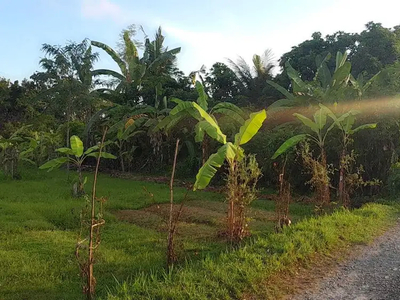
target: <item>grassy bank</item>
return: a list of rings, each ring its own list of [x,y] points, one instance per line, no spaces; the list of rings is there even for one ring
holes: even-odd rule
[[[8,180],[0,178],[0,300],[23,299],[83,299],[79,270],[74,254],[79,228],[79,214],[85,204],[84,200],[71,198],[71,183],[66,180],[66,172],[57,170],[49,173],[35,170],[23,175],[23,180]],[[122,282],[130,278],[137,278],[142,274],[156,278],[162,278],[165,273],[165,248],[166,234],[162,227],[165,219],[163,204],[169,201],[169,190],[167,185],[114,178],[101,174],[99,178],[98,195],[109,198],[105,205],[106,221],[95,267],[95,274],[98,284],[96,294],[104,299],[110,291],[114,291],[117,281]],[[196,266],[206,257],[209,264],[223,253],[231,251],[224,240],[217,236],[226,216],[226,204],[220,194],[205,192],[190,192],[185,206],[187,210],[182,216],[182,222],[178,228],[179,268],[186,266]],[[273,231],[273,217],[274,205],[273,201],[257,200],[253,207],[254,218],[250,226],[255,237],[266,237]],[[291,208],[292,217],[295,222],[311,215],[313,207],[309,205],[293,204]],[[181,200],[186,192],[183,188],[175,188],[176,201]],[[130,214],[126,220],[118,218],[121,211]],[[91,180],[89,175],[88,189]]]
[[[279,271],[286,270],[299,261],[307,261],[316,253],[326,254],[351,244],[367,243],[394,222],[397,210],[391,206],[376,204],[369,204],[360,209],[350,212],[345,210],[339,211],[327,216],[307,219],[287,229],[281,234],[272,234],[264,238],[260,238],[239,250],[221,254],[217,259],[208,259],[176,270],[161,277],[144,275],[123,283],[109,295],[108,300],[125,299],[238,299],[242,299],[244,295],[252,295],[261,299],[275,298],[278,287],[268,284],[268,278]]]

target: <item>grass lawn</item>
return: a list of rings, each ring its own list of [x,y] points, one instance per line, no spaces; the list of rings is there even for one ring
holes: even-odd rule
[[[67,182],[65,170],[52,172],[32,171],[26,174],[23,180],[13,181],[0,178],[0,299],[83,299],[78,267],[74,254],[75,246],[80,225],[79,216],[85,200],[70,198],[71,184]],[[97,295],[105,297],[108,291],[114,289],[118,282],[122,282],[139,274],[151,274],[156,278],[164,275],[166,238],[164,227],[167,211],[165,203],[169,201],[168,185],[112,178],[107,175],[100,175],[98,185],[98,195],[107,197],[105,218],[107,223],[103,228],[102,241],[98,253],[95,269],[95,274],[97,281]],[[189,192],[178,230],[178,246],[181,264],[193,263],[207,257],[212,259],[222,253],[230,252],[227,245],[217,234],[223,227],[226,206],[221,195],[209,192]],[[255,237],[268,235],[273,232],[273,219],[274,203],[266,200],[257,200],[249,213],[253,220],[250,225]],[[312,214],[312,206],[293,204],[291,210],[292,221],[296,221]],[[182,199],[185,192],[184,188],[175,188],[176,203]],[[91,183],[89,177],[88,189]]]

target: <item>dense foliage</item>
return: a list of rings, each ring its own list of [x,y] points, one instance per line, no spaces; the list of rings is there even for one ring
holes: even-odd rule
[[[186,75],[177,68],[180,48],[168,49],[162,29],[158,29],[153,38],[145,34],[143,42],[135,40],[136,26],[130,26],[121,32],[121,40],[114,49],[99,41],[85,40],[79,43],[71,42],[64,46],[43,45],[44,58],[40,60],[41,70],[21,82],[0,79],[0,157],[4,172],[18,179],[18,166],[27,163],[38,166],[57,157],[54,150],[61,147],[70,147],[70,137],[75,135],[81,138],[86,148],[93,147],[104,126],[110,128],[107,138],[110,142],[107,151],[119,157],[114,161],[104,161],[102,167],[115,171],[166,175],[170,169],[174,140],[178,137],[182,140],[177,169],[179,177],[194,176],[210,154],[217,150],[218,144],[206,131],[205,136],[194,118],[178,118],[171,122],[170,112],[181,100],[189,102],[196,101],[216,121],[228,138],[233,137],[238,128],[251,112],[261,109],[267,109],[268,118],[257,136],[244,146],[245,150],[255,154],[263,174],[258,186],[276,188],[279,166],[285,158],[287,171],[304,167],[300,147],[289,151],[283,159],[271,160],[272,155],[287,138],[310,132],[300,126],[292,116],[294,112],[310,117],[318,109],[312,106],[320,103],[333,108],[338,116],[353,108],[359,111],[355,124],[377,124],[376,128],[351,135],[351,149],[346,149],[346,155],[352,153],[353,165],[365,182],[374,180],[379,184],[372,187],[358,186],[353,193],[361,195],[369,195],[377,192],[398,190],[400,185],[396,168],[400,147],[396,97],[400,87],[400,27],[386,28],[379,23],[369,22],[361,33],[336,32],[323,38],[317,31],[311,38],[294,47],[279,59],[280,72],[274,75],[271,49],[260,55],[255,54],[250,64],[242,58],[215,63],[210,69],[203,67]],[[340,144],[342,131],[336,125],[324,143],[326,165],[331,167],[330,185],[334,187],[338,184],[336,175],[343,166]],[[114,60],[119,71],[96,69],[97,50],[102,51]],[[303,192],[312,175],[297,171],[301,174],[288,178],[297,192]],[[316,153],[318,147],[311,146],[310,151]],[[221,178],[218,171],[214,184]],[[87,164],[93,164],[95,160],[87,160]]]

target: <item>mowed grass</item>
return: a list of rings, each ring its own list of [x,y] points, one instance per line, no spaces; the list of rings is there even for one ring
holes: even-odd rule
[[[66,172],[58,170],[49,173],[35,170],[24,174],[24,179],[16,181],[0,179],[0,299],[83,299],[78,266],[74,254],[80,223],[80,213],[85,204],[83,199],[75,199],[71,197],[71,183],[67,181]],[[103,228],[102,241],[97,256],[95,271],[97,282],[97,296],[105,297],[109,291],[114,291],[117,283],[134,278],[139,275],[161,278],[165,272],[165,247],[166,233],[162,230],[166,215],[154,208],[169,201],[169,190],[167,185],[113,178],[101,173],[98,184],[98,196],[104,196],[108,199],[105,205],[105,213],[106,224]],[[218,230],[222,229],[225,206],[222,195],[208,192],[189,192],[185,205],[189,210],[189,215],[185,216],[179,228],[178,245],[181,267],[206,258],[212,259],[231,250],[225,241],[217,236]],[[253,221],[250,225],[255,236],[264,236],[272,233],[274,224],[272,214],[275,203],[264,200],[259,200],[254,203],[252,210]],[[293,203],[291,211],[293,220],[299,220],[312,213],[312,207]],[[146,214],[133,220],[125,220],[120,216],[121,212],[139,209]],[[184,197],[186,190],[182,188],[175,188],[175,200],[178,204]],[[86,187],[89,191],[92,177],[88,173],[89,181]]]

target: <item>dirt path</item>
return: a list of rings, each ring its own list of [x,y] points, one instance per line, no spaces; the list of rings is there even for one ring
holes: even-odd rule
[[[381,299],[400,300],[400,222],[397,225],[389,230],[383,235],[375,240],[371,245],[365,246],[360,246],[355,257],[343,262],[323,279],[315,283],[313,287],[287,299],[300,300],[345,300],[349,299],[354,300],[374,300]]]

